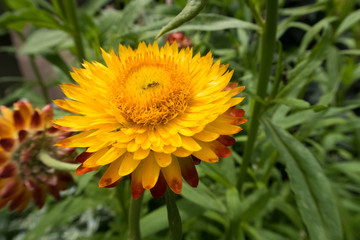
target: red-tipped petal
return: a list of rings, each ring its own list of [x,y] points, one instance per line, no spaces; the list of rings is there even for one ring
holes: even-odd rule
[[[163,196],[166,190],[167,185],[165,179],[162,174],[161,171],[157,182],[155,186],[151,189],[150,190],[151,193],[154,198],[159,198]]]
[[[48,105],[44,106],[42,110],[41,109],[41,113],[42,119],[45,124],[49,122],[50,124],[50,122],[53,118],[53,110],[50,104],[46,104]]]
[[[11,138],[2,138],[4,139],[0,139],[0,145],[5,151],[9,152],[13,149],[15,142],[15,140]]]
[[[19,110],[15,110],[13,113],[14,125],[16,129],[23,129],[25,126],[25,121]]]
[[[119,184],[122,179],[121,177],[120,179],[113,183],[107,186],[104,187],[106,188],[111,188],[115,187]]]
[[[193,160],[191,157],[186,157],[188,158],[178,158],[181,169],[182,176],[189,185],[193,187],[197,187],[199,180],[198,174]]]
[[[1,191],[0,196],[2,198],[6,198],[14,194],[15,193],[19,190],[20,184],[18,179],[10,178],[11,179],[7,179],[7,180]]]
[[[224,145],[226,146],[230,146],[234,144],[237,141],[234,138],[227,135],[222,135],[216,140],[218,141]]]
[[[140,164],[131,175],[131,193],[133,197],[135,200],[139,198],[145,190],[143,187],[142,182],[142,164]]]
[[[24,130],[20,130],[18,133],[18,141],[21,143],[25,140],[29,133],[28,131]]]
[[[85,152],[83,152],[79,155],[77,156],[76,161],[80,163],[82,163],[88,159],[93,153],[87,152],[83,151]]]
[[[75,175],[81,175],[95,170],[99,168],[100,166],[99,167],[89,168],[83,167],[82,163],[75,171]]]
[[[211,149],[218,157],[223,158],[231,156],[232,153],[231,153],[230,149],[229,149],[225,146],[219,142],[217,141],[215,141],[210,143],[210,147]]]
[[[34,111],[31,117],[31,121],[30,126],[31,128],[36,129],[40,127],[41,125],[41,117],[38,111]]]
[[[171,163],[168,167],[164,168],[161,168],[161,171],[167,183],[173,192],[180,194],[182,189],[182,179],[181,170],[178,159],[174,156],[173,155],[173,159]]]
[[[234,117],[243,117],[245,113],[246,112],[242,109],[238,109],[233,107],[231,108],[227,111],[227,113],[228,115]]]
[[[230,90],[235,88],[236,86],[237,88],[238,83],[230,83],[222,90],[225,91]]]
[[[13,177],[15,175],[16,171],[16,167],[14,163],[12,162],[7,163],[1,170],[0,168],[0,178],[6,178]]]

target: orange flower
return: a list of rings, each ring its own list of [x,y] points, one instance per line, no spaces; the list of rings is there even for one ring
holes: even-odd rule
[[[246,121],[243,110],[234,108],[243,98],[233,98],[245,88],[232,84],[228,85],[233,72],[227,70],[228,65],[221,65],[218,60],[215,64],[210,53],[203,57],[198,54],[193,57],[192,49],[188,48],[179,51],[175,43],[159,48],[156,42],[152,45],[139,44],[138,49],[132,49],[119,45],[119,58],[113,51],[103,54],[107,67],[97,62],[83,64],[84,69],[75,69],[72,76],[79,85],[71,84],[62,84],[62,90],[71,100],[55,100],[56,104],[65,110],[79,114],[81,116],[67,116],[53,121],[58,125],[74,130],[83,132],[58,142],[59,147],[87,147],[86,151],[79,156],[77,160],[82,163],[75,174],[83,174],[108,164],[107,169],[99,183],[100,187],[114,187],[124,176],[131,175],[131,191],[134,198],[137,198],[148,188],[155,198],[163,195],[167,185],[176,193],[181,193],[183,177],[193,188],[197,186],[199,180],[194,163],[200,161],[215,162],[220,158],[231,156],[231,151],[227,148],[236,141],[228,135],[238,133],[241,129],[238,125]]]
[[[51,168],[42,163],[38,158],[38,154],[41,149],[46,150],[52,157],[66,161],[70,161],[73,159],[75,152],[73,148],[61,149],[54,146],[54,143],[69,136],[69,132],[62,131],[53,127],[51,123],[53,113],[50,105],[46,105],[42,110],[34,109],[28,101],[23,101],[19,100],[14,106],[14,111],[2,105],[1,108],[2,115],[0,118],[0,208],[5,207],[9,203],[9,208],[20,212],[24,209],[32,198],[36,205],[41,208],[45,202],[46,195],[47,191],[57,199],[60,198],[59,191],[65,189],[68,182],[72,182],[72,178],[69,173]]]

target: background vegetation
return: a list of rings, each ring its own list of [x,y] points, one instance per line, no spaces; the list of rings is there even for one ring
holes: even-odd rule
[[[240,134],[236,136],[237,142],[233,147],[233,155],[214,164],[201,164],[197,166],[201,182],[196,190],[184,184],[182,193],[176,198],[183,223],[184,240],[210,239],[258,239],[281,240],[286,239],[337,240],[344,239],[353,240],[360,239],[360,98],[359,94],[360,82],[360,0],[318,0],[311,1],[279,0],[276,37],[275,52],[268,65],[271,76],[263,94],[259,94],[259,66],[262,59],[261,43],[265,49],[273,47],[263,40],[267,5],[265,0],[210,0],[200,15],[172,32],[182,31],[190,39],[195,52],[205,54],[209,51],[235,71],[232,81],[246,86],[246,100],[239,107],[244,108],[249,120]],[[20,76],[4,76],[0,78],[1,105],[10,105],[19,98],[24,98],[41,107],[55,97],[49,90],[64,82],[72,82],[69,73],[72,67],[80,67],[82,60],[103,62],[100,53],[100,47],[107,51],[121,43],[136,47],[139,41],[152,42],[158,31],[184,8],[186,0],[162,1],[140,0],[125,1],[95,0],[82,1],[62,0],[2,0],[3,13],[0,18],[0,32],[4,38],[8,34],[21,41],[21,48],[11,45],[1,46],[1,51],[13,55],[27,56],[35,78],[30,80]],[[45,207],[41,211],[30,205],[21,215],[5,209],[0,211],[0,239],[127,239],[127,219],[130,195],[128,178],[113,189],[101,189],[97,187],[98,175],[89,173],[75,178],[76,182],[70,189],[62,193],[62,200],[58,202],[49,197]],[[146,191],[142,207],[141,230],[143,239],[170,239],[164,198],[154,199]],[[53,75],[41,75],[42,65],[37,64],[40,57],[50,64]],[[250,129],[253,121],[259,121],[258,131]],[[248,151],[249,167],[244,162],[244,151]],[[253,147],[249,147],[249,137],[255,138]],[[159,38],[159,45],[165,44],[164,38]],[[63,112],[57,110],[56,115],[63,116]],[[254,105],[260,106],[254,113]]]

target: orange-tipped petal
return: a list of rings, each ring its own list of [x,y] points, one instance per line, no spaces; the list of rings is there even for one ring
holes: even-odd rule
[[[211,163],[216,162],[218,162],[219,158],[210,147],[209,143],[199,142],[199,145],[203,148],[199,151],[195,152],[192,153],[192,155],[201,160],[207,162]]]
[[[118,159],[116,160],[110,164],[104,174],[100,180],[99,185],[99,187],[106,187],[114,183],[120,179],[121,179],[121,177],[118,173],[122,160],[120,159]]]
[[[135,200],[139,198],[145,190],[143,187],[142,182],[142,165],[139,165],[131,175],[131,193],[133,197]]]
[[[173,192],[180,194],[182,189],[182,179],[180,166],[178,160],[174,155],[171,164],[167,167],[165,168],[161,168],[161,171],[167,183]]]

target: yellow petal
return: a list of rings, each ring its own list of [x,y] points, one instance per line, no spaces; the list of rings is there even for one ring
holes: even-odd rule
[[[176,148],[178,149],[174,152],[173,153],[175,156],[180,157],[186,157],[192,154],[192,151],[189,151],[181,147],[180,148]]]
[[[146,149],[144,150],[141,148],[140,148],[134,152],[134,159],[139,160],[141,160],[145,158],[149,155],[150,151],[150,149]]]
[[[140,164],[141,160],[135,160],[132,153],[127,152],[127,153],[123,155],[122,160],[122,162],[118,172],[120,176],[125,176],[133,172],[139,164]]]
[[[213,162],[218,162],[219,158],[211,149],[209,145],[205,143],[201,142],[199,142],[200,147],[201,145],[201,150],[199,151],[193,152],[192,155],[199,159],[203,161],[212,163]]]
[[[142,174],[142,182],[143,188],[148,189],[150,189],[154,187],[158,179],[160,171],[160,167],[159,166],[156,162],[155,158],[154,158],[153,154],[150,154],[147,158],[143,160],[142,166],[144,170]]]
[[[122,148],[113,147],[109,147],[111,148],[101,157],[97,160],[96,164],[99,165],[105,165],[114,161],[118,158],[122,156],[126,151],[126,149]]]
[[[171,164],[172,158],[171,154],[168,154],[160,152],[154,152],[154,156],[156,161],[160,167],[166,167]]]
[[[84,167],[89,168],[98,167],[97,161],[110,149],[108,148],[104,148],[92,154],[83,164]]]
[[[191,137],[181,136],[182,142],[182,147],[187,150],[190,151],[199,151],[201,148],[197,142]]]

